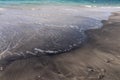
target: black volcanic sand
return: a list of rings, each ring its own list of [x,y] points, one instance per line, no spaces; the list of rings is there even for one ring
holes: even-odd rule
[[[0,70],[1,70],[0,75],[0,80],[120,80],[120,12],[116,12],[110,17],[108,21],[104,21],[104,25],[103,28],[95,30],[90,30],[86,32],[88,34],[89,38],[89,39],[88,43],[87,43],[79,49],[66,53],[58,55],[50,56],[45,55],[47,56],[34,57],[26,59],[18,60],[13,62],[5,68],[5,69],[1,67]]]

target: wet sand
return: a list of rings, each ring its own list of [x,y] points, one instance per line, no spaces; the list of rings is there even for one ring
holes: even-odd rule
[[[52,56],[45,56],[35,57],[27,59],[18,60],[13,62],[4,69],[0,68],[0,80],[120,80],[120,37],[120,12],[116,12],[110,17],[108,21],[103,21],[104,25],[101,29],[94,30],[90,30],[86,32],[88,35],[88,42],[85,44],[80,48],[70,52],[58,55]]]

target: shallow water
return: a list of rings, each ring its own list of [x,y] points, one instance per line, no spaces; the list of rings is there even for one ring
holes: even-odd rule
[[[91,29],[97,29],[102,27],[102,25],[101,21],[103,20],[107,20],[111,14],[111,12],[118,11],[120,10],[120,8],[118,7],[92,7],[90,6],[84,7],[80,5],[29,5],[25,4],[25,5],[6,5],[1,7],[0,10],[0,58],[0,64],[2,61],[9,60],[13,60],[19,57],[26,57],[38,55],[46,53],[53,54],[65,52],[69,51],[79,46],[86,41],[86,36],[84,32],[85,31]]]

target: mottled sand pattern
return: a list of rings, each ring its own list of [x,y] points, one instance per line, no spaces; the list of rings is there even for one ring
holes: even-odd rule
[[[76,50],[66,53],[58,55],[50,56],[45,55],[47,56],[34,57],[32,58],[19,60],[15,61],[9,65],[5,68],[0,67],[0,80],[120,80],[120,12],[116,12],[110,17],[108,21],[103,21],[104,25],[103,28],[96,30],[92,30],[85,32],[88,34],[89,38],[87,43],[80,48]]]

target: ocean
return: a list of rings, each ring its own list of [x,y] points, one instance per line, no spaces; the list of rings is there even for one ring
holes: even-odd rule
[[[67,5],[85,5],[100,6],[120,6],[120,0],[0,0],[0,5],[3,5],[1,6],[6,5],[16,5],[27,4],[32,5],[30,4],[41,5],[46,5],[44,4],[51,5],[51,4],[54,5],[52,4],[57,5],[62,5],[60,4]]]

